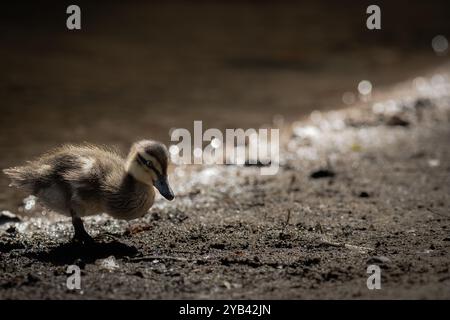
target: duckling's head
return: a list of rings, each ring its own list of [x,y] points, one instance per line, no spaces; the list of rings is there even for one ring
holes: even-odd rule
[[[137,180],[149,185],[156,187],[162,196],[169,200],[173,200],[174,194],[168,183],[167,170],[169,159],[169,155],[166,147],[160,142],[149,140],[144,140],[134,143],[131,149],[127,160],[126,167],[127,172],[133,176]]]

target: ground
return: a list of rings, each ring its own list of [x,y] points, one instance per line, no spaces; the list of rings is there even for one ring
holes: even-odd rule
[[[4,223],[0,228],[0,298],[49,298],[216,299],[243,298],[248,299],[351,298],[450,298],[450,214],[450,148],[450,100],[447,66],[438,73],[420,78],[422,82],[406,82],[394,90],[381,92],[374,101],[339,111],[322,112],[283,127],[280,169],[277,175],[263,177],[258,166],[217,166],[186,168],[180,167],[173,171],[171,178],[177,197],[173,203],[160,198],[145,218],[128,223],[116,221],[104,215],[86,219],[87,228],[95,237],[98,244],[86,246],[70,243],[72,229],[68,220],[50,221],[49,217],[23,218],[22,222]],[[76,264],[82,268],[82,290],[70,291],[66,286],[68,264]],[[368,265],[381,267],[381,290],[369,290],[366,286]],[[23,210],[42,210],[29,199]]]

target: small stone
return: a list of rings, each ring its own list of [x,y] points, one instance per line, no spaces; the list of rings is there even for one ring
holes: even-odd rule
[[[132,235],[136,234],[138,233],[147,231],[151,229],[152,227],[151,225],[143,223],[141,223],[128,227],[130,228],[126,230]]]
[[[144,274],[140,271],[137,271],[133,274],[136,276],[140,278],[144,278]]]
[[[0,225],[2,224],[14,222],[19,222],[21,221],[19,217],[18,217],[10,211],[5,210],[0,212]]]
[[[176,212],[170,213],[169,212],[168,218],[169,216],[169,220],[175,223],[181,223],[185,220],[188,219],[188,216],[183,212],[179,210],[174,211]]]
[[[369,196],[369,194],[367,192],[363,191],[359,194],[359,197],[364,198],[368,198]]]
[[[387,257],[385,256],[373,256],[368,259],[367,263],[371,264],[375,264],[380,263],[378,264],[388,263],[392,261]]]
[[[81,269],[84,269],[86,265],[85,261],[84,261],[80,258],[79,258],[75,260],[74,263],[76,265]]]
[[[33,284],[41,280],[40,279],[40,278],[35,275],[31,273],[28,273],[27,278],[25,282],[28,284]]]
[[[332,171],[327,169],[320,169],[316,171],[315,171],[310,174],[310,177],[314,179],[325,178],[331,178],[335,176],[336,175],[335,172]]]
[[[224,243],[212,243],[211,245],[210,243],[210,248],[222,250],[226,248],[226,244]]]
[[[157,212],[152,212],[151,214],[151,218],[152,220],[159,221],[161,219],[161,215]]]
[[[416,100],[414,106],[416,108],[423,108],[428,107],[433,105],[432,101],[430,99],[424,98],[420,98]]]
[[[6,228],[6,232],[10,234],[15,234],[17,233],[17,229],[13,226],[10,226],[7,230]]]
[[[228,281],[224,281],[223,283],[227,290],[228,288],[228,290],[231,289],[232,286],[231,285]]]
[[[407,121],[396,115],[394,115],[387,120],[386,124],[389,126],[401,126],[405,127],[409,126],[410,123]]]
[[[437,167],[441,164],[440,163],[439,159],[429,159],[428,161],[428,165],[431,167]]]
[[[97,260],[96,264],[98,264],[101,269],[107,270],[109,271],[113,271],[119,268],[119,266],[114,256],[111,256],[105,259],[101,259]]]

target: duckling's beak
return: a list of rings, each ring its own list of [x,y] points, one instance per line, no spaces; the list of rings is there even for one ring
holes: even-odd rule
[[[170,186],[169,185],[167,177],[163,176],[164,177],[161,177],[156,181],[154,185],[158,190],[162,196],[163,196],[168,200],[170,201],[174,199],[174,194]]]

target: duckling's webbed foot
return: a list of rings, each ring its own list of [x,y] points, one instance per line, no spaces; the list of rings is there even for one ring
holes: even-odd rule
[[[73,212],[71,212],[72,218],[72,223],[74,227],[74,231],[75,231],[73,239],[74,242],[85,243],[93,243],[94,241],[92,237],[88,234],[84,227],[83,220],[79,217]]]

